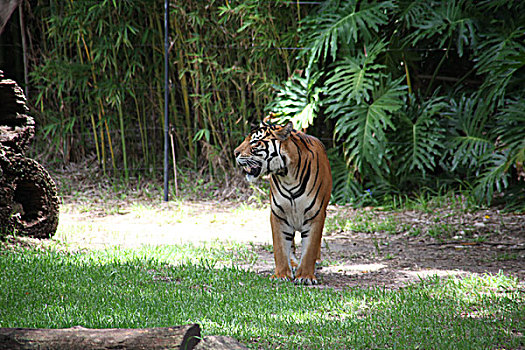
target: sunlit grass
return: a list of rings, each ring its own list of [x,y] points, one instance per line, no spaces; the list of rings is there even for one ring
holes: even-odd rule
[[[151,246],[134,249],[113,248],[88,252],[61,253],[48,249],[3,248],[0,252],[0,327],[36,327],[53,328],[79,325],[92,328],[170,326],[194,322],[202,325],[204,334],[230,335],[255,348],[328,348],[332,349],[407,348],[516,348],[525,345],[522,332],[525,327],[525,297],[523,287],[516,279],[503,275],[475,275],[465,278],[430,278],[396,291],[379,288],[334,290],[310,288],[271,280],[240,267],[253,263],[258,258],[248,245],[214,242],[208,245]]]

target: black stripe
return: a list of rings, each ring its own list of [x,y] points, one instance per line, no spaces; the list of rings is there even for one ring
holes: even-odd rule
[[[312,155],[314,154],[305,140],[305,136],[307,135],[302,134],[298,134],[299,138],[300,141],[302,142],[308,152],[309,151]],[[310,142],[309,142],[310,144],[312,143]],[[308,141],[310,141],[309,139]]]
[[[304,163],[304,167],[300,167],[302,166],[302,164],[298,164],[298,168],[302,169],[301,172],[299,183],[295,186],[289,189],[289,192],[293,192],[294,191],[302,185],[302,179],[306,179],[304,175],[308,165],[308,169],[309,171],[310,162],[308,162],[308,161]]]
[[[273,209],[272,207],[271,210],[275,217],[280,220],[284,222],[287,226],[291,227],[291,226],[286,219],[279,216]]]
[[[304,214],[302,215],[306,215],[307,212],[314,206],[317,201],[317,199],[321,186],[321,184],[319,184],[318,188],[314,197],[309,206],[304,210]]]
[[[297,177],[300,167],[301,162],[302,164],[301,150],[300,146],[297,144],[295,139],[296,138],[292,139],[293,144],[296,146],[297,150],[298,160],[296,170],[294,176],[295,177]]]
[[[282,185],[281,185],[277,176],[273,175],[272,174],[272,179],[274,183],[277,190],[281,195],[282,196],[287,199],[292,203],[293,199],[293,198],[285,193],[283,192],[285,191],[281,190]]]
[[[307,196],[310,196],[311,193],[314,189],[317,182],[320,167],[319,166],[319,157],[317,157],[317,168],[313,184],[311,189],[307,194]],[[317,197],[317,194],[316,195]]]
[[[308,222],[313,220],[320,212],[323,207],[324,203],[324,198],[323,201],[322,201],[320,206],[316,213],[311,217],[303,222],[303,226],[307,224]]]
[[[281,212],[285,213],[284,209],[280,206],[276,200],[275,196],[274,195],[272,191],[271,193],[272,201],[272,205],[275,205],[279,210],[280,208]]]
[[[305,231],[301,232],[301,238],[303,239],[307,237],[308,237],[308,236],[310,232],[310,230]]]
[[[283,232],[281,233],[285,236],[285,240],[289,241],[293,241],[294,239],[294,234],[292,233],[287,232]]]
[[[298,191],[292,194],[294,198],[297,198],[301,196],[305,191],[308,183],[308,179],[310,176],[310,172],[311,168],[310,166],[310,162],[308,162],[308,165],[306,174],[300,180],[300,184],[301,186]]]

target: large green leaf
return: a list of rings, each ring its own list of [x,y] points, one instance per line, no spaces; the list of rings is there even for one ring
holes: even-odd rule
[[[398,176],[409,176],[416,171],[424,177],[426,173],[434,171],[445,147],[444,143],[445,137],[444,129],[440,124],[440,115],[447,105],[444,98],[435,96],[425,101],[420,101],[414,95],[406,99],[404,108],[399,113],[399,120],[397,124],[397,131],[395,134],[393,147],[395,151],[394,158],[394,162],[397,166],[396,172]]]
[[[457,99],[451,99],[450,104],[444,115],[448,118],[449,134],[447,145],[448,152],[444,155],[443,159],[449,159],[451,164],[450,171],[454,171],[459,167],[464,167],[470,169],[474,174],[478,174],[483,159],[494,150],[494,136],[486,132],[492,128],[490,117],[490,111],[486,102],[475,95],[473,96],[462,95]]]
[[[480,89],[488,100],[495,102],[500,106],[503,104],[505,95],[509,92],[508,86],[513,85],[522,91],[524,90],[525,76],[517,74],[525,68],[525,27],[519,27],[506,33],[490,33],[482,36],[482,41],[477,50],[475,58],[477,73],[486,75],[484,82]]]
[[[329,75],[329,77],[325,83],[325,90],[328,91],[331,97],[339,100],[355,100],[358,105],[363,101],[370,101],[372,93],[378,86],[385,74],[381,72],[386,68],[384,65],[376,63],[377,56],[385,49],[385,44],[380,42],[371,46],[368,54],[361,53],[353,57],[348,57],[335,64]]]
[[[337,102],[337,99],[332,99],[329,108],[332,117],[337,119],[335,130],[338,141],[343,141],[347,162],[354,165],[356,170],[363,174],[370,167],[378,174],[389,170],[384,161],[385,157],[388,151],[386,133],[388,129],[395,130],[396,128],[392,121],[392,114],[403,106],[403,97],[406,88],[402,83],[403,79],[389,80],[373,92],[371,101],[356,104],[351,100]]]
[[[279,116],[280,122],[292,121],[295,129],[305,129],[312,125],[315,118],[318,112],[320,104],[320,100],[321,88],[315,87],[319,74],[309,74],[308,71],[305,78],[295,75],[288,79],[283,86],[279,88],[275,100],[269,106],[271,110]]]
[[[525,182],[524,174],[525,154],[525,103],[523,99],[519,99],[510,102],[505,108],[496,115],[498,125],[495,129],[498,147],[494,152],[487,155],[484,161],[484,170],[480,177],[477,179],[474,191],[479,200],[490,204],[492,200],[494,191],[501,192],[508,187],[510,178],[510,170],[514,168],[518,177],[513,180],[519,182]],[[520,207],[523,211],[523,202]]]
[[[447,1],[435,2],[430,3],[431,9],[427,7],[422,8],[421,13],[425,15],[417,22],[411,17],[411,25],[416,28],[407,38],[407,41],[414,45],[421,40],[426,39],[434,38],[438,41],[433,45],[440,47],[444,47],[447,42],[455,41],[457,50],[459,57],[463,56],[464,46],[474,46],[477,40],[475,22],[471,16],[472,12],[472,5],[470,1],[464,0],[451,0]]]
[[[392,1],[380,1],[382,2],[349,0],[341,3],[338,1],[330,1],[322,8],[320,12],[306,18],[303,22],[303,26],[302,30],[305,34],[302,41],[303,45],[308,48],[309,62],[309,66],[320,59],[325,60],[329,58],[334,61],[337,59],[340,44],[349,45],[356,43],[360,40],[367,42],[376,36],[381,25],[385,25],[388,21],[387,11],[391,10],[395,7]]]

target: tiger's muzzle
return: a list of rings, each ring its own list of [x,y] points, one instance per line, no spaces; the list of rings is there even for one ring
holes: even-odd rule
[[[237,164],[240,165],[245,175],[247,180],[251,182],[258,178],[261,174],[262,168],[262,163],[259,161],[249,157],[239,156],[236,159]]]

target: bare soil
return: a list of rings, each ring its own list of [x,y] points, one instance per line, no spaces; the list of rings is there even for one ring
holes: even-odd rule
[[[517,277],[521,282],[525,281],[525,215],[504,213],[494,210],[469,212],[452,209],[436,209],[432,211],[384,211],[377,208],[353,209],[349,207],[329,206],[326,228],[323,240],[322,259],[317,271],[322,286],[335,288],[380,286],[393,289],[429,276],[463,276],[486,273],[494,274],[501,273]],[[144,209],[132,207],[133,203],[117,201],[85,209],[78,202],[66,200],[61,214],[58,240],[75,247],[94,248],[116,245],[127,247],[156,244],[177,244],[189,242],[207,242],[217,240],[251,243],[259,258],[256,264],[248,267],[260,275],[271,275],[274,267],[271,249],[271,231],[269,221],[269,209],[266,204],[256,209],[236,202],[216,201],[183,202],[149,205]]]
[[[380,208],[355,209],[344,206],[329,206],[323,239],[322,258],[316,273],[321,283],[320,288],[372,287],[379,286],[394,289],[429,276],[467,276],[471,274],[500,273],[518,278],[525,288],[525,214],[506,213],[497,209],[470,211],[461,197],[421,210],[385,211]],[[259,256],[255,265],[245,266],[259,274],[270,276],[274,269],[268,201],[264,191],[255,186],[249,187],[241,177],[240,172],[222,186],[211,186],[191,178],[190,174],[180,174],[182,196],[193,200],[160,202],[159,186],[137,181],[121,193],[95,170],[95,161],[52,171],[62,193],[63,203],[61,209],[59,229],[54,239],[73,249],[95,249],[112,245],[131,247],[146,245],[180,244],[188,242],[231,241],[249,243]]]

